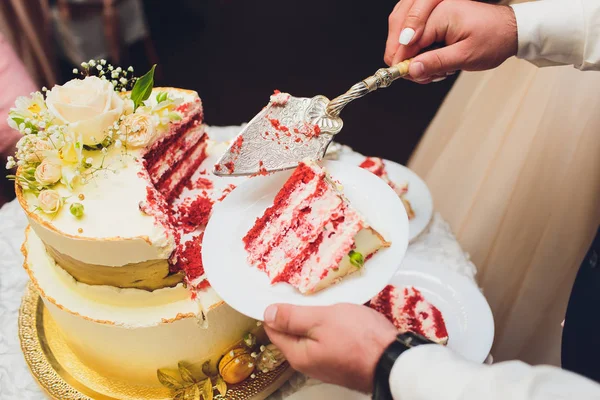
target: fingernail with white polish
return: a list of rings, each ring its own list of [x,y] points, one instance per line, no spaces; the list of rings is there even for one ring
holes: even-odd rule
[[[446,79],[446,77],[440,77],[438,78],[432,79],[432,82],[438,82],[442,81]]]
[[[399,43],[403,45],[408,45],[411,41],[415,35],[415,31],[411,28],[406,28],[401,31],[401,33],[399,37]]]

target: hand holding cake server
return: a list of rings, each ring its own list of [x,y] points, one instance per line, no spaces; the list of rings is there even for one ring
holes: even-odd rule
[[[532,367],[517,361],[505,362],[490,366],[474,364],[461,359],[446,348],[433,344],[419,345],[424,342],[416,336],[398,335],[394,326],[384,318],[366,307],[341,304],[327,307],[301,307],[280,304],[271,306],[264,312],[266,331],[274,344],[280,348],[295,369],[321,380],[365,392],[374,392],[374,397],[408,400],[535,399],[561,398],[600,399],[600,384],[558,368],[541,366]],[[539,66],[572,65],[581,70],[600,70],[600,3],[596,0],[547,0],[515,5],[510,7],[489,5],[463,0],[401,0],[390,16],[389,34],[384,60],[390,65],[416,55],[423,49],[436,42],[444,42],[446,47],[416,56],[409,66],[410,79],[420,83],[436,82],[458,70],[476,71],[493,68],[515,55]]]

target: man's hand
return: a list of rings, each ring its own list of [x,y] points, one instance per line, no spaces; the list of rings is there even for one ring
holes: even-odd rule
[[[516,54],[518,49],[516,20],[512,7],[492,5],[465,0],[443,0],[433,10],[422,29],[415,24],[415,32],[422,32],[418,38],[413,40],[407,45],[399,44],[391,61],[391,65],[409,58],[414,57],[409,68],[410,77],[421,84],[440,80],[457,70],[466,70],[473,71],[491,69],[500,65],[508,58]],[[435,43],[444,43],[446,47],[416,56],[420,51]],[[393,31],[405,26],[407,22],[394,20],[394,24],[400,26]],[[385,60],[389,62],[389,53],[386,51]],[[392,39],[391,35],[388,39],[388,47]],[[434,1],[432,0],[413,0],[417,1]]]
[[[365,306],[342,304],[324,307],[305,307],[282,304],[268,306],[265,312],[265,330],[271,340],[283,353],[293,368],[319,380],[368,393],[372,390],[375,367],[384,350],[394,339],[398,333],[395,327],[384,316]]]

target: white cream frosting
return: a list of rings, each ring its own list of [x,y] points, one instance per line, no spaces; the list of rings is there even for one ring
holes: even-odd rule
[[[180,360],[199,366],[207,359],[216,362],[226,349],[238,342],[245,333],[255,328],[255,321],[238,313],[223,302],[212,289],[198,293],[198,300],[192,300],[188,291],[182,285],[150,292],[138,289],[121,289],[104,286],[91,286],[77,282],[59,267],[46,252],[43,243],[32,230],[28,229],[25,242],[26,258],[25,262],[32,280],[40,290],[45,304],[64,334],[71,347],[86,364],[103,374],[142,384],[157,385],[156,372],[157,368],[174,368]]]
[[[154,218],[143,213],[140,209],[139,204],[146,201],[148,181],[138,176],[145,173],[141,160],[141,150],[129,150],[125,156],[120,150],[112,147],[104,159],[104,165],[108,170],[97,172],[94,178],[85,184],[77,186],[72,190],[62,184],[58,184],[53,188],[66,198],[65,205],[54,215],[48,215],[36,209],[37,199],[33,193],[25,190],[23,197],[30,224],[43,241],[61,253],[86,263],[109,266],[118,266],[150,260],[168,258],[175,246],[174,238]],[[83,204],[84,212],[83,218],[75,218],[69,211],[69,205],[75,202]],[[93,158],[94,167],[101,165],[103,156],[100,151],[90,152],[85,156]],[[79,197],[80,193],[84,196],[83,201]]]

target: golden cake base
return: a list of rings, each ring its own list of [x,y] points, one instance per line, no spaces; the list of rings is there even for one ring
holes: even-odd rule
[[[106,400],[112,399],[127,400],[161,400],[172,399],[173,395],[168,389],[161,387],[136,386],[127,382],[104,377],[82,363],[65,342],[61,333],[49,313],[34,286],[29,282],[23,297],[18,319],[20,343],[26,361],[34,377],[43,390],[53,399],[62,400],[87,400],[91,399]],[[281,386],[294,372],[286,362],[281,366],[268,374],[258,373],[255,379],[250,379],[229,388],[226,398],[240,400],[263,400]]]

